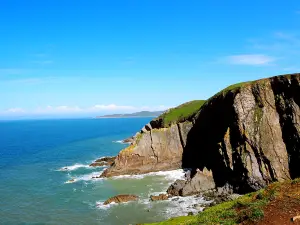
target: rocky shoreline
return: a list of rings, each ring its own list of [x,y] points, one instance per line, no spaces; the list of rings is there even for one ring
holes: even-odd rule
[[[278,76],[251,82],[247,82],[233,85],[221,91],[209,99],[194,113],[184,119],[169,120],[174,117],[174,112],[180,115],[185,104],[165,113],[144,126],[135,136],[125,140],[130,145],[119,153],[106,170],[102,173],[100,177],[109,177],[123,175],[141,174],[158,171],[186,168],[186,180],[177,180],[171,184],[166,193],[158,196],[152,196],[152,200],[165,200],[175,196],[202,196],[208,199],[218,202],[234,198],[239,195],[259,190],[276,181],[286,181],[300,177],[299,163],[300,165],[300,73],[290,75]]]
[[[260,189],[272,182],[288,180],[300,176],[297,166],[300,162],[300,134],[300,107],[300,94],[300,74],[278,76],[266,79],[234,85],[225,89],[209,99],[194,116],[183,121],[176,121],[167,126],[162,122],[164,117],[168,117],[168,111],[163,116],[153,120],[134,136],[131,145],[120,152],[115,160],[114,164],[100,176],[107,177],[128,174],[141,174],[154,171],[169,170],[181,168],[192,168],[194,172],[198,167],[200,171],[210,171],[215,187],[229,189],[238,193],[246,193]],[[198,185],[192,183],[189,187],[197,192]],[[189,184],[186,184],[183,190],[187,189]]]
[[[88,166],[93,167],[100,167],[107,166],[109,167],[113,165],[114,161],[116,158],[116,156],[111,156],[113,157],[103,157],[96,160]]]

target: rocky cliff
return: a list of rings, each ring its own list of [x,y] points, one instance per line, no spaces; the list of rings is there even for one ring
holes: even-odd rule
[[[231,86],[212,97],[202,107],[198,114],[193,126],[188,135],[187,144],[183,153],[183,167],[199,168],[201,171],[205,168],[211,171],[216,187],[230,186],[235,192],[246,192],[259,189],[274,181],[281,181],[300,176],[300,108],[300,88],[299,84],[300,80],[300,74],[280,76]]]
[[[215,183],[214,187],[229,187],[236,192],[246,192],[258,189],[273,181],[281,181],[300,176],[300,88],[300,74],[278,76],[266,79],[234,85],[227,88],[212,97],[198,110],[197,114],[192,116],[186,121],[181,121],[168,127],[163,127],[159,120],[154,120],[136,135],[134,143],[118,155],[114,165],[103,174],[103,176],[110,176],[122,174],[140,173],[182,167],[209,171]]]
[[[192,126],[192,122],[187,122],[175,124],[167,128],[157,126],[157,121],[151,121],[151,123],[146,125],[141,131],[135,135],[133,143],[128,147],[120,152],[115,160],[114,165],[105,171],[101,176],[109,177],[124,174],[138,174],[156,171],[176,169],[181,168],[183,151],[185,147],[188,133]],[[154,125],[154,128],[150,125]]]

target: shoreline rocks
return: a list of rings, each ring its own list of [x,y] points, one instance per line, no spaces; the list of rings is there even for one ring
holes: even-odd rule
[[[189,178],[185,180],[178,180],[171,184],[167,191],[168,194],[174,196],[186,196],[198,194],[206,191],[215,189],[215,184],[211,171],[209,171],[205,167],[203,171],[198,170],[194,176],[190,179]]]
[[[126,143],[131,144],[134,142],[134,137],[130,137],[128,138],[127,138],[123,140],[122,139],[122,143]]]
[[[89,165],[91,167],[95,167],[108,166],[112,166],[114,162],[114,160],[117,158],[114,156],[112,157],[103,157],[98,159],[94,162]]]
[[[150,198],[151,201],[157,201],[168,200],[169,196],[168,194],[160,194],[157,196],[151,195]]]
[[[215,188],[219,191],[226,192],[246,193],[258,190],[275,181],[283,181],[293,179],[300,176],[299,166],[300,162],[300,74],[291,74],[232,85],[221,91],[206,101],[192,119],[165,127],[158,121],[153,120],[136,135],[132,144],[119,153],[114,164],[103,173],[100,177],[108,177],[127,174],[139,174],[162,170],[168,170],[180,168],[198,168],[203,172],[206,167],[212,175],[204,174],[197,176],[188,181],[177,181],[168,192],[174,195],[186,196]]]
[[[114,202],[115,203],[122,203],[132,201],[136,201],[140,198],[138,196],[134,195],[128,195],[130,194],[126,195],[125,194],[123,195],[119,195],[112,197],[108,199],[104,202],[104,205],[107,205]]]
[[[109,177],[121,175],[138,174],[160,171],[172,170],[181,168],[182,164],[182,157],[188,133],[192,126],[192,122],[185,122],[181,124],[174,124],[167,128],[159,128],[151,125],[151,123],[147,125],[138,133],[134,136],[134,140],[132,144],[120,152],[115,160],[115,164],[102,173],[102,177]]]

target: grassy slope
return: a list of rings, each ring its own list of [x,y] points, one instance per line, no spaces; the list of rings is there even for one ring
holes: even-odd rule
[[[201,107],[205,102],[205,100],[195,100],[183,104],[177,107],[171,109],[166,112],[157,118],[157,120],[162,120],[162,123],[163,127],[168,127],[172,124],[178,123],[179,122],[183,122],[191,118],[199,111]]]
[[[183,122],[190,119],[198,113],[201,108],[206,102],[206,100],[195,100],[183,104],[171,109],[164,113],[155,120],[162,120],[162,126],[164,127],[168,127],[173,124],[180,122]],[[248,83],[250,82],[242,82],[244,83],[240,83],[232,85],[224,89],[218,93],[214,96],[213,97],[217,96],[217,95],[226,93],[229,91],[234,91]]]
[[[244,224],[256,224],[261,221],[263,225],[263,219],[265,214],[264,209],[274,205],[274,202],[285,202],[284,199],[288,193],[288,197],[296,200],[300,202],[300,179],[296,179],[292,181],[288,181],[281,183],[278,182],[271,184],[266,188],[256,192],[245,195],[235,200],[222,203],[218,205],[208,208],[204,211],[194,216],[184,216],[170,219],[166,221],[157,223],[153,223],[152,225],[182,225],[203,224],[208,225],[223,224],[230,225],[243,223]],[[277,215],[283,210],[279,208]],[[279,207],[283,204],[275,204]],[[276,218],[274,218],[274,224],[276,224]],[[283,207],[288,207],[288,205],[284,205]],[[290,200],[286,202],[290,203]]]
[[[222,90],[207,100],[196,100],[188,102],[171,109],[159,116],[156,120],[162,120],[162,126],[164,127],[168,127],[173,124],[180,122],[183,122],[191,118],[196,115],[204,104],[214,98],[221,95],[225,96],[224,95],[229,92],[234,92],[245,86],[258,81],[251,81],[247,82],[243,82],[234,84],[227,87]],[[269,79],[260,79],[262,80],[257,80],[261,82],[262,82]]]

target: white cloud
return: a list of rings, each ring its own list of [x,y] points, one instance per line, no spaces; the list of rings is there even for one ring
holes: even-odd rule
[[[66,113],[74,113],[83,111],[80,107],[76,106],[68,106],[64,105],[60,106],[51,106],[49,105],[45,107],[40,107],[33,111],[36,114],[49,114]]]
[[[94,105],[93,107],[89,108],[89,110],[94,111],[110,110],[135,110],[136,108],[137,107],[129,106],[119,106],[114,104],[110,104],[108,105]]]
[[[231,64],[240,65],[267,65],[272,62],[275,61],[275,58],[266,55],[260,54],[245,54],[243,55],[237,55],[227,56],[225,59],[226,62]]]
[[[25,110],[21,108],[17,107],[8,109],[2,112],[1,114],[9,115],[13,114],[32,115],[64,115],[92,113],[112,113],[116,112],[123,113],[128,113],[142,111],[162,111],[166,110],[172,107],[163,106],[165,105],[155,106],[144,106],[140,107],[132,106],[121,105],[111,104],[106,105],[96,104],[96,105],[89,107],[70,106],[65,105],[57,106],[53,106],[49,105],[44,107],[39,107],[33,110]]]
[[[20,108],[12,108],[8,109],[4,112],[11,113],[23,113],[26,111],[24,109]]]

